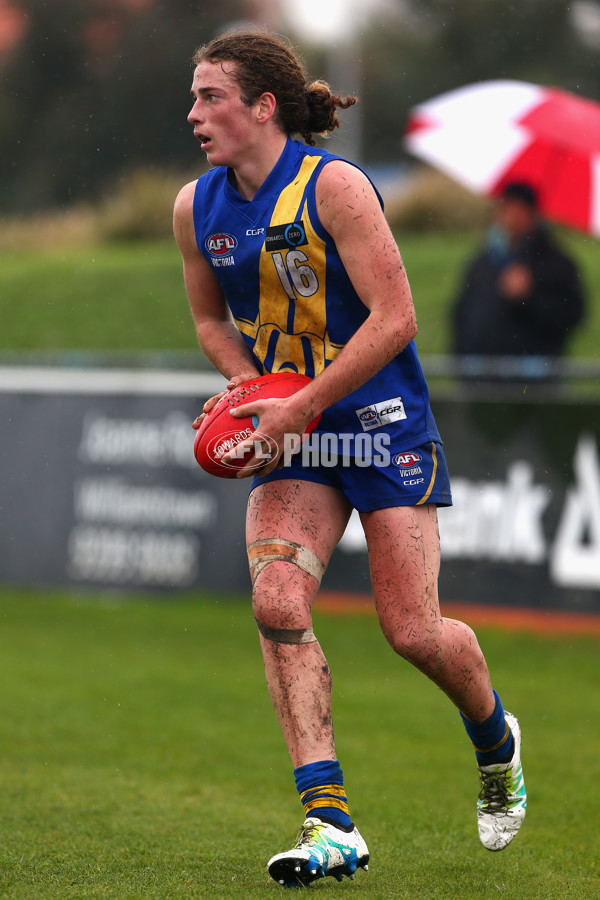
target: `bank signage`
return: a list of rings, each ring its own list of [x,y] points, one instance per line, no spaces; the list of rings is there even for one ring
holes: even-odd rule
[[[504,403],[433,398],[433,409],[442,435],[450,471],[454,506],[439,511],[442,558],[440,589],[442,598],[469,602],[600,611],[600,406],[594,403],[528,402]],[[355,513],[340,545],[350,566],[348,590],[353,577],[351,561],[357,554],[367,555],[360,523]]]
[[[510,463],[504,480],[475,481],[462,477],[454,479],[453,492],[456,506],[448,516],[441,516],[443,553],[446,560],[457,559],[487,560],[509,564],[547,565],[553,583],[559,587],[600,589],[600,464],[596,437],[583,430],[578,436],[571,463],[572,478],[561,497],[557,499],[555,490],[544,482],[544,472],[537,473],[529,460],[516,460]],[[545,527],[545,516],[553,500],[559,500],[560,507],[556,526],[550,534]]]

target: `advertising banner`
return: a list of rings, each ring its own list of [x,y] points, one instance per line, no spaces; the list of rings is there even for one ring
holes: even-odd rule
[[[432,397],[432,407],[443,441],[451,478],[454,507],[438,511],[442,552],[440,596],[446,600],[520,606],[532,608],[600,611],[600,403],[536,399],[509,401]],[[340,546],[350,556],[366,552],[361,526],[355,513]],[[348,571],[344,589],[351,590],[352,574]]]
[[[192,422],[206,398],[224,386],[221,377],[193,373],[13,367],[0,369],[0,407],[4,426],[0,449],[0,501],[3,525],[0,537],[1,578],[5,583],[128,590],[249,592],[249,579],[244,547],[244,512],[249,482],[209,477],[194,460]],[[527,399],[507,400],[433,397],[432,404],[450,469],[454,506],[439,512],[442,549],[441,598],[455,601],[600,612],[600,404],[589,400]],[[370,590],[365,542],[358,516],[354,514],[323,580],[323,589],[364,593]],[[404,448],[413,459],[415,448]]]
[[[223,379],[179,373],[109,372],[88,370],[16,370],[0,373],[0,406],[5,427],[0,450],[3,528],[0,540],[0,566],[4,582],[40,585],[69,585],[128,589],[188,590],[196,586],[225,593],[248,588],[243,516],[248,484],[214,478],[201,471],[194,458],[192,424],[206,398],[224,387]]]

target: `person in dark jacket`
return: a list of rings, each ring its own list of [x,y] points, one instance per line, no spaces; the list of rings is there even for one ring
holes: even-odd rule
[[[464,284],[455,302],[453,310],[453,352],[460,357],[500,357],[560,357],[571,334],[583,317],[585,303],[579,274],[573,262],[558,246],[548,230],[539,219],[536,193],[527,183],[515,182],[505,187],[497,206],[495,224],[490,230],[486,247],[470,264]],[[464,375],[502,375],[503,368],[485,365],[479,366],[460,365]],[[513,375],[527,370],[518,364],[511,369]],[[543,377],[544,369],[542,365],[538,370]]]

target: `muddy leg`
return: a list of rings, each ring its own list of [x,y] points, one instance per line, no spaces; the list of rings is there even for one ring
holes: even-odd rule
[[[384,635],[396,652],[416,666],[441,688],[464,714],[473,721],[483,721],[493,712],[495,703],[486,662],[473,631],[466,624],[441,616],[437,587],[440,558],[436,508],[432,506],[417,507],[395,507],[361,515],[368,543],[372,579],[377,611]]]
[[[253,591],[253,608],[255,617],[266,633],[277,634],[281,639],[275,640],[260,636],[269,693],[295,768],[319,760],[336,759],[331,712],[331,675],[324,655],[317,640],[299,644],[285,642],[285,631],[297,632],[312,628],[311,608],[319,585],[318,579],[291,562],[278,560],[269,563],[257,574]],[[250,495],[247,519],[247,544],[268,538],[291,541],[311,551],[326,565],[333,549],[343,533],[350,511],[347,501],[334,489],[317,484],[286,480],[258,486]]]

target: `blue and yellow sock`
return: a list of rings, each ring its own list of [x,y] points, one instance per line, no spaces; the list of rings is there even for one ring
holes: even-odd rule
[[[294,775],[298,792],[307,816],[315,816],[344,829],[349,829],[353,827],[348,811],[348,804],[346,795],[343,785],[343,775],[341,767],[337,760],[326,760],[307,764],[294,769]]]
[[[494,691],[496,702],[495,708],[491,716],[481,723],[473,722],[461,714],[467,733],[475,748],[477,760],[480,765],[490,765],[509,762],[514,752],[514,742],[512,734],[506,721],[503,707],[498,694]]]

